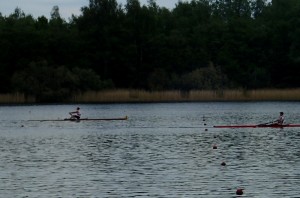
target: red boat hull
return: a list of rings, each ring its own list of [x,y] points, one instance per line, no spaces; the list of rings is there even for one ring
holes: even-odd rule
[[[271,124],[269,125],[224,125],[214,126],[214,128],[277,128],[294,127],[300,127],[300,124],[286,124],[282,125],[276,124]]]

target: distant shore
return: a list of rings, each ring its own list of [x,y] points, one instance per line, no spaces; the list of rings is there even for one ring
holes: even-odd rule
[[[213,101],[300,101],[300,88],[296,89],[270,89],[248,90],[216,90],[218,91],[210,90],[211,91],[203,90],[181,91],[156,91],[134,90],[109,90],[93,92],[91,91],[76,95],[71,98],[68,102],[73,103],[128,103],[151,102],[190,102]],[[13,94],[0,94],[0,104],[16,104],[37,103],[35,97],[29,96],[25,96],[25,94],[19,93]]]

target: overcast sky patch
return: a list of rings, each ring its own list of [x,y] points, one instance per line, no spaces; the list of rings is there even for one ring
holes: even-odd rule
[[[17,7],[21,9],[27,15],[31,15],[35,18],[42,16],[49,18],[51,11],[54,6],[58,6],[61,17],[65,19],[69,19],[73,14],[77,16],[81,14],[80,9],[85,6],[88,6],[90,0],[0,0],[0,12],[3,16],[7,16],[13,13]],[[161,7],[166,7],[172,10],[178,2],[178,0],[156,0],[156,3]],[[119,4],[125,5],[127,1],[125,0],[118,0]],[[140,0],[141,5],[146,4],[147,6],[147,0]]]

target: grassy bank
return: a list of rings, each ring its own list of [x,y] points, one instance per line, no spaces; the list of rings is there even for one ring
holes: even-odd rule
[[[300,88],[298,89],[271,89],[249,90],[248,91],[242,90],[233,90],[213,91],[195,90],[187,92],[179,91],[158,91],[130,90],[110,90],[94,92],[87,92],[74,96],[70,102],[75,103],[116,103],[139,102],[186,102],[209,101],[300,101]],[[0,103],[5,104],[12,104],[35,103],[36,101],[34,97],[27,97],[23,94],[18,93],[14,94],[0,94]]]

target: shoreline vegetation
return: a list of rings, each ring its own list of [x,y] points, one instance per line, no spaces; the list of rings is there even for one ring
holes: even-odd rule
[[[35,17],[18,7],[10,15],[4,16],[0,13],[0,93],[22,93],[26,95],[5,95],[3,100],[8,102],[33,101],[37,103],[58,102],[68,102],[72,94],[85,93],[73,99],[75,101],[100,101],[126,102],[155,101],[251,100],[252,91],[244,91],[239,89],[254,90],[252,89],[279,88],[284,89],[300,88],[299,68],[300,56],[300,22],[299,18],[300,8],[300,0],[203,0],[178,1],[172,9],[161,7],[153,0],[148,0],[146,5],[139,0],[128,0],[122,4],[115,0],[89,0],[86,6],[81,7],[78,17],[74,15],[67,21],[61,17],[58,6],[54,4],[49,17],[41,16]],[[185,92],[164,90],[224,90],[234,88],[238,91],[195,91]],[[263,99],[277,100],[288,96],[277,95],[276,89],[273,96],[263,97]],[[116,90],[112,92],[84,93],[91,91],[112,90]],[[138,90],[163,90],[162,92],[147,92]],[[253,101],[260,94],[255,92]],[[114,93],[121,98],[113,97]],[[109,100],[102,97],[109,96]],[[36,98],[25,97],[30,95]],[[130,89],[126,91],[117,89]]]
[[[130,103],[172,102],[199,102],[214,101],[218,102],[235,101],[300,101],[300,88],[295,89],[276,89],[240,90],[204,90],[178,91],[175,90],[155,91],[135,90],[125,89],[98,91],[91,91],[80,94],[78,94],[67,101],[62,101],[62,103]],[[11,94],[0,94],[0,104],[23,104],[38,103],[35,97],[26,95],[22,93],[15,93]]]

